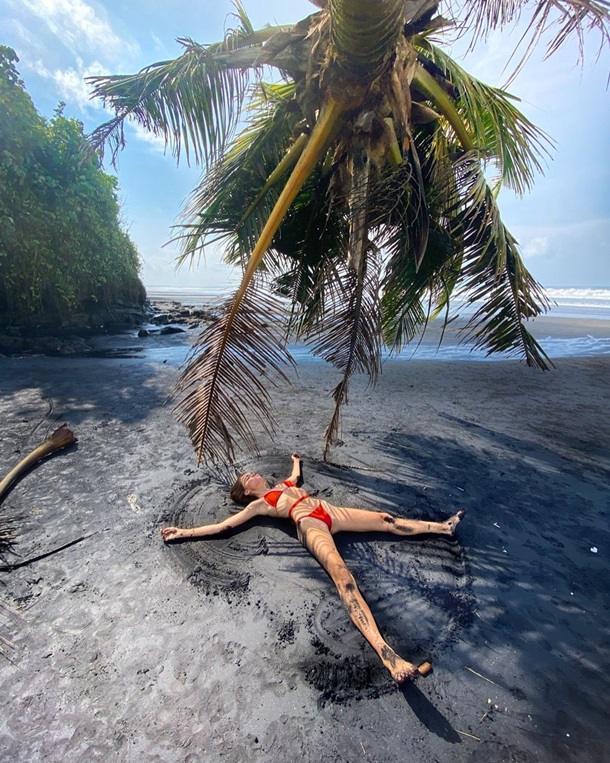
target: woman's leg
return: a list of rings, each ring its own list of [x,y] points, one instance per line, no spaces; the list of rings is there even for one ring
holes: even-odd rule
[[[384,640],[370,610],[357,586],[356,582],[341,556],[327,527],[321,521],[306,518],[299,523],[298,528],[299,539],[328,573],[335,585],[352,621],[376,652],[396,682],[401,683],[418,675],[418,670],[413,664],[402,659],[394,651]]]
[[[359,532],[387,532],[402,536],[409,536],[421,534],[436,534],[453,536],[457,526],[465,513],[462,509],[444,522],[425,521],[395,517],[385,512],[378,512],[346,507],[334,507],[330,510],[333,521],[333,533],[344,531]]]

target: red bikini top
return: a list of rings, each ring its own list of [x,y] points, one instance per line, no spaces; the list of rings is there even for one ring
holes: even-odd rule
[[[285,480],[278,485],[285,487],[282,489],[274,489],[268,492],[263,495],[263,499],[270,505],[276,509],[279,499],[287,487],[298,487],[293,481],[289,480]]]

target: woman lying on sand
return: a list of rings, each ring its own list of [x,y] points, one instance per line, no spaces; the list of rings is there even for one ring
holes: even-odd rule
[[[219,523],[189,529],[172,527],[162,528],[163,541],[170,541],[211,536],[225,533],[257,516],[270,516],[293,520],[297,528],[299,540],[313,555],[327,572],[335,584],[352,621],[372,646],[397,683],[419,676],[417,668],[397,655],[383,638],[370,610],[337,549],[332,536],[340,531],[361,532],[389,532],[402,537],[428,533],[452,536],[464,513],[460,511],[445,522],[431,522],[393,517],[389,514],[347,507],[337,507],[310,496],[296,484],[302,484],[301,458],[295,452],[292,456],[293,466],[291,477],[269,490],[267,481],[259,474],[249,472],[238,478],[231,490],[231,498],[238,503],[247,504],[245,509]]]

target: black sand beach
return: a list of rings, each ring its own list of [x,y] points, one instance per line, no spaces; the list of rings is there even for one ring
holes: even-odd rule
[[[0,360],[1,466],[2,474],[65,420],[79,437],[78,445],[44,462],[13,488],[0,510],[22,518],[16,550],[24,559],[85,535],[84,541],[31,565],[0,574],[0,636],[12,642],[0,656],[0,758],[4,761],[287,761],[532,762],[608,760],[610,621],[608,578],[610,482],[610,356],[560,360],[557,369],[544,375],[514,362],[388,362],[376,391],[357,381],[344,415],[343,444],[332,452],[342,469],[321,463],[322,433],[328,420],[337,373],[320,363],[304,363],[292,387],[277,392],[280,431],[275,442],[264,441],[260,458],[244,457],[239,465],[278,477],[287,476],[292,449],[303,454],[306,486],[336,504],[376,507],[408,516],[437,519],[466,508],[456,539],[337,536],[337,542],[390,643],[407,659],[432,661],[434,672],[414,685],[397,688],[343,611],[330,581],[297,541],[293,525],[265,519],[228,538],[164,547],[158,531],[162,525],[204,523],[225,516],[231,507],[224,487],[196,463],[185,431],[175,421],[167,397],[178,372],[169,364],[126,359],[30,358]]]

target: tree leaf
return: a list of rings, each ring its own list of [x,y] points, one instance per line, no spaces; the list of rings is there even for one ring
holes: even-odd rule
[[[176,408],[179,420],[187,426],[192,441],[197,449],[198,459],[218,464],[234,461],[238,442],[253,450],[257,450],[257,433],[254,425],[271,435],[275,429],[270,404],[270,388],[276,385],[278,380],[289,381],[284,368],[294,363],[282,340],[281,321],[281,309],[274,298],[261,292],[251,283],[241,301],[241,308],[231,319],[231,310],[234,298],[226,301],[223,316],[205,329],[195,342],[188,364],[177,385],[176,392],[181,398]]]

